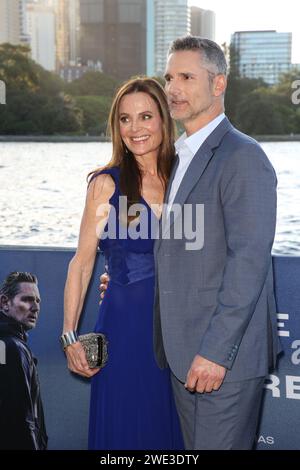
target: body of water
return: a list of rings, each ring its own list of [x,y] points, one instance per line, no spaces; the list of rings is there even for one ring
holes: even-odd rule
[[[95,142],[87,143],[34,143],[0,142],[0,245],[24,245],[76,247],[82,211],[84,206],[86,189],[86,175],[93,169],[106,163],[111,157],[111,144]],[[300,142],[274,142],[261,144],[271,161],[277,173],[278,181],[278,218],[276,236],[273,254],[300,255]]]

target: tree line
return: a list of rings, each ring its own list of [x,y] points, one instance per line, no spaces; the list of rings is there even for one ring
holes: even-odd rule
[[[114,93],[120,84],[118,80],[99,72],[88,72],[80,78],[66,84],[59,76],[44,69],[30,58],[30,50],[25,46],[15,46],[7,43],[0,45],[0,78],[6,85],[6,105],[0,105],[0,135],[87,135],[100,135],[106,133],[107,120]],[[292,83],[300,78],[300,72],[296,70],[282,76],[280,82],[274,86],[269,86],[260,79],[256,80],[239,77],[235,53],[231,50],[230,71],[225,102],[226,113],[235,126],[242,131],[252,135],[275,134],[300,134],[300,107],[292,103]]]

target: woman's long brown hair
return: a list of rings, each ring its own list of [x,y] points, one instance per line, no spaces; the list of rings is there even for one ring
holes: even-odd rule
[[[126,95],[141,92],[145,93],[151,97],[157,105],[162,121],[162,142],[160,146],[157,162],[157,170],[165,190],[168,182],[175,154],[174,142],[175,138],[175,127],[168,110],[168,105],[166,96],[163,88],[155,79],[143,77],[139,77],[130,80],[123,84],[117,92],[111,107],[108,123],[108,134],[111,136],[113,149],[111,161],[103,168],[120,167],[120,188],[122,193],[127,196],[129,206],[134,203],[140,202],[142,185],[142,171],[137,161],[134,156],[125,145],[120,135],[119,110],[121,99]],[[98,169],[89,174],[88,178],[92,176],[100,170]]]

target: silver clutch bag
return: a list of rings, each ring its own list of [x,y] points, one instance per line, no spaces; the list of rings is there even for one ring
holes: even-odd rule
[[[108,358],[107,346],[108,342],[104,334],[100,333],[87,333],[89,334],[79,335],[78,339],[82,345],[85,351],[86,357],[88,363],[90,368],[102,368],[106,365]]]

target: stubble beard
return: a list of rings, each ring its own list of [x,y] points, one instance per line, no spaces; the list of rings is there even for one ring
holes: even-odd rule
[[[210,104],[196,111],[190,110],[185,115],[181,116],[176,116],[176,111],[174,112],[170,111],[171,117],[175,120],[180,122],[184,124],[195,120],[201,117],[206,113],[209,111],[212,106],[212,102]]]

